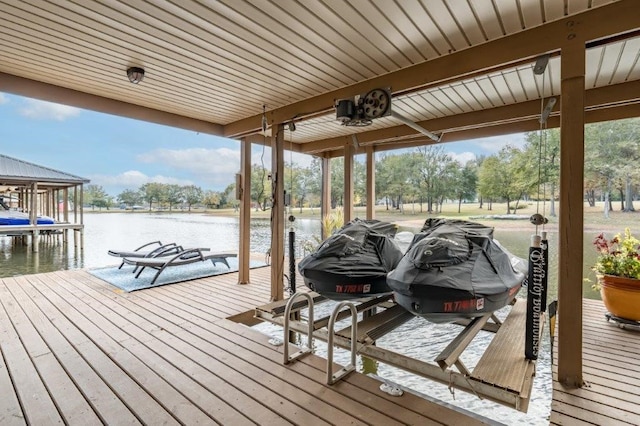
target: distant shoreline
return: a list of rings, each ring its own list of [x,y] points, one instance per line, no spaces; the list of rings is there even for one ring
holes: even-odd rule
[[[376,206],[376,219],[395,223],[405,229],[420,229],[428,217],[441,217],[456,218],[475,221],[499,229],[514,231],[535,231],[535,226],[525,219],[543,207],[533,202],[521,202],[514,219],[509,219],[506,213],[506,203],[493,203],[492,210],[487,210],[487,202],[481,210],[478,203],[464,203],[460,205],[460,213],[458,213],[458,203],[447,203],[443,205],[442,213],[427,214],[424,204],[421,213],[419,204],[405,204],[403,211],[389,208],[383,205]],[[640,233],[640,212],[623,212],[616,210],[609,213],[609,219],[604,218],[602,202],[591,208],[585,202],[584,215],[584,231],[596,232],[615,233],[623,231],[627,227],[631,228],[633,233]],[[125,213],[130,214],[149,213],[161,215],[168,214],[202,214],[226,217],[239,217],[239,211],[232,208],[220,209],[194,209],[190,211],[181,209],[165,210],[150,210],[97,209],[85,208],[83,214]],[[320,220],[320,209],[316,207],[312,209],[303,208],[301,213],[299,208],[293,208],[290,213],[297,218]],[[558,224],[559,216],[547,216],[549,223],[544,226],[545,230],[553,233],[558,231]],[[261,211],[251,210],[251,218],[270,219],[271,210]],[[366,217],[366,207],[355,207],[354,212],[354,217]],[[549,203],[546,203],[546,209],[549,210]]]

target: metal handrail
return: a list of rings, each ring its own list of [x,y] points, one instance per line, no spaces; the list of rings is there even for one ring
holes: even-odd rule
[[[294,293],[287,302],[284,313],[284,360],[283,362],[285,365],[303,356],[312,352],[313,338],[313,322],[314,324],[313,308],[314,304],[313,299],[309,293],[303,292],[305,293]],[[293,303],[300,295],[307,299],[309,308],[308,321],[307,343],[307,347],[303,348],[291,355],[289,355],[289,338],[290,324],[289,326],[291,312]]]
[[[330,386],[351,372],[355,370],[356,362],[357,336],[357,311],[353,303],[345,301],[339,304],[335,307],[329,320],[328,328],[327,353],[327,382]],[[351,328],[351,363],[345,367],[341,368],[338,372],[333,373],[333,346],[335,324],[338,313],[346,306],[349,308],[351,312],[352,323]]]

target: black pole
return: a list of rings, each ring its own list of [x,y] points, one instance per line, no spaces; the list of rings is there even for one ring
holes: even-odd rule
[[[293,295],[296,291],[296,275],[295,252],[295,231],[293,225],[295,219],[292,215],[288,217],[291,224],[289,235],[289,263],[290,291]]]
[[[549,256],[548,251],[548,247],[547,232],[542,230],[541,235],[541,246],[543,259],[542,259],[544,271],[542,277],[542,292],[541,296],[542,312],[545,312],[547,308],[547,301],[548,279],[548,260]]]
[[[536,360],[538,356],[540,333],[539,334],[541,317],[543,310],[541,305],[542,285],[543,277],[545,274],[543,255],[540,236],[534,235],[532,238],[532,243],[529,252],[528,274],[527,281],[527,310],[526,323],[525,346],[525,357],[530,360]]]

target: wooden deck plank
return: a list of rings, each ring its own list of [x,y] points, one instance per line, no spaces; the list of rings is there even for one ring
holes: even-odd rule
[[[22,322],[18,330],[30,340],[29,350],[58,363],[58,373],[62,366],[73,384],[103,423],[171,423],[270,424],[371,424],[375,425],[414,424],[434,425],[451,424],[487,424],[486,420],[407,393],[402,397],[396,398],[380,392],[378,380],[355,373],[333,386],[326,385],[326,360],[313,355],[291,365],[282,365],[282,348],[269,345],[267,336],[245,326],[226,320],[225,316],[243,314],[268,301],[270,294],[270,271],[252,270],[251,285],[237,285],[237,272],[129,293],[121,291],[85,271],[65,271],[25,276],[19,286],[0,296],[0,360],[7,365],[4,378],[0,361],[0,384],[11,383],[13,398],[9,410],[21,408],[20,388],[26,380],[25,372],[40,380],[41,387],[55,379],[54,368],[48,367],[42,381],[31,364],[31,372],[19,368],[29,357],[21,344],[22,358],[4,352],[8,343],[20,341],[13,326],[14,317]],[[7,315],[2,303],[17,303],[24,314],[14,311]],[[105,417],[105,407],[112,403],[122,411]],[[74,410],[71,405],[58,408],[62,419]],[[30,422],[30,418],[16,416],[18,425]],[[9,324],[15,339],[4,339]],[[8,398],[0,402],[0,411],[4,407]],[[49,404],[58,409],[49,397]]]
[[[32,424],[63,424],[63,420],[48,392],[27,350],[23,345],[11,319],[6,309],[8,305],[12,303],[10,298],[6,296],[7,292],[4,284],[9,280],[4,279],[0,296],[0,345],[5,362],[15,390],[15,394],[19,400],[25,420]]]
[[[565,389],[557,380],[557,353],[553,361],[553,398],[550,424],[640,425],[640,415],[637,408],[640,404],[640,389],[638,385],[640,378],[640,332],[623,330],[611,323],[607,322],[604,316],[605,310],[601,301],[584,299],[583,304],[583,375],[586,385],[578,389]]]
[[[98,321],[106,332],[112,334],[118,330],[124,332],[127,347],[140,361],[174,387],[192,403],[193,407],[187,409],[193,411],[192,416],[200,411],[204,412],[221,424],[251,424],[250,420],[232,404],[240,404],[247,410],[252,410],[268,421],[280,420],[269,410],[258,404],[252,399],[210,372],[209,359],[199,363],[194,362],[181,353],[185,344],[183,340],[174,337],[172,345],[159,343],[161,336],[165,335],[167,330],[150,323],[141,314],[125,309],[119,310],[117,304],[110,299],[100,297],[101,293],[97,293],[88,286],[80,286],[81,283],[68,280],[64,282],[58,282],[69,294],[76,293],[84,300],[91,300],[87,303],[94,311],[94,321]],[[189,404],[185,404],[186,410]]]
[[[2,389],[2,395],[0,398],[0,424],[10,426],[26,425],[26,420],[23,413],[13,384],[9,373],[2,349],[2,338],[4,334],[0,332],[0,389]],[[0,324],[0,329],[5,326],[1,323]]]
[[[47,282],[55,287],[58,283],[52,279],[55,274],[42,274],[28,277],[32,285],[22,287],[33,300],[40,304],[40,308],[81,354],[86,359],[90,359],[91,364],[105,381],[121,398],[140,421],[144,423],[156,423],[179,424],[169,409],[162,405],[160,401],[166,401],[167,407],[174,407],[177,402],[183,400],[170,386],[162,381],[113,338],[105,333],[88,318],[81,315],[76,308],[82,308],[84,303],[73,304],[58,295],[47,286]],[[144,389],[149,388],[155,391],[150,394]]]
[[[361,374],[352,374],[332,387],[334,389],[384,412],[390,412],[394,410],[408,417],[403,421],[414,424],[416,415],[424,418],[422,422],[434,422],[444,424],[486,424],[481,421],[476,422],[468,416],[457,411],[407,393],[400,398],[391,396],[379,390],[380,382]],[[256,331],[230,322],[216,322],[216,326],[225,329],[228,335],[234,334],[241,338],[249,340],[250,349],[255,352],[265,351],[274,362],[281,363],[283,356],[283,347],[275,347],[268,343],[269,338],[263,335],[259,337],[255,336]],[[326,379],[326,360],[318,357],[304,357],[299,361],[287,367],[314,380],[319,380],[324,383]],[[223,333],[223,330],[212,330],[216,333]],[[406,410],[401,412],[398,408]]]
[[[355,424],[359,422],[350,413],[336,412],[333,405],[327,405],[323,410],[323,401],[317,397],[314,393],[302,386],[295,380],[285,382],[279,379],[280,374],[278,370],[285,371],[285,367],[269,361],[265,366],[259,358],[246,358],[242,347],[224,348],[219,341],[221,339],[202,329],[200,334],[193,334],[200,337],[195,343],[201,352],[214,354],[233,369],[233,374],[245,374],[249,377],[256,378],[269,384],[269,388],[250,392],[256,399],[269,399],[270,389],[276,389],[278,394],[276,401],[264,401],[269,404],[283,405],[282,396],[286,397],[302,406],[313,406],[320,413],[325,413],[326,418],[332,422],[336,421],[341,424]],[[162,309],[168,309],[175,314],[175,306],[159,303],[155,296],[147,293],[135,299],[138,306],[137,312],[144,312],[144,320],[152,320],[167,331],[183,335],[188,330],[204,327],[211,327],[212,322],[186,311],[180,313],[182,319],[186,321],[178,325],[165,321],[170,311],[163,312]],[[218,360],[208,360],[200,362],[208,362],[207,366],[211,368],[211,363]],[[238,381],[239,376],[231,376],[228,378]],[[393,424],[393,419],[388,418],[389,424]],[[281,415],[285,414],[280,407]],[[201,327],[195,326],[199,322]],[[266,376],[265,372],[270,372]],[[363,414],[373,414],[369,412]]]
[[[16,302],[4,304],[8,314],[14,322],[14,326],[33,362],[38,370],[49,393],[60,413],[64,413],[64,422],[79,424],[95,424],[101,421],[87,400],[77,387],[73,380],[69,377],[65,368],[44,339],[40,330],[36,327],[36,323],[41,323],[40,311],[27,309],[33,306],[20,288],[25,280],[21,277],[16,277],[14,285],[0,285],[0,298]],[[10,299],[9,292],[14,299]]]
[[[279,371],[286,372],[286,367],[282,366],[282,354],[278,354],[278,360],[268,360],[264,362],[254,356],[245,356],[246,351],[241,351],[242,347],[235,346],[227,348],[219,345],[230,343],[226,341],[219,343],[220,338],[211,337],[211,333],[204,328],[211,328],[211,322],[187,311],[179,313],[186,322],[182,326],[193,322],[192,328],[199,331],[204,341],[212,342],[217,346],[212,348],[206,346],[202,349],[217,352],[223,351],[227,352],[229,357],[225,362],[234,362],[238,354],[242,354],[242,358],[247,364],[241,364],[236,367],[241,370],[249,369],[254,365],[260,367],[262,371]],[[293,391],[289,396],[297,400],[305,402],[320,409],[321,413],[322,400],[317,397],[316,393],[323,394],[329,394],[323,386],[310,380],[306,385],[302,386],[299,379],[288,380],[290,386],[294,386]],[[161,309],[168,309],[175,313],[174,306],[165,302],[165,306],[159,304],[155,294],[151,295],[149,291],[135,300],[139,305],[139,311],[145,311],[145,318],[153,317],[155,312],[159,316],[154,320],[159,321],[168,316],[169,311],[163,313]],[[331,414],[331,420],[336,421],[340,413],[335,410],[335,405],[329,405],[324,411]],[[385,417],[383,413],[377,412],[376,417],[388,424],[393,424],[393,419]],[[348,412],[360,413],[357,406],[346,406],[343,416]],[[369,410],[365,410],[360,415],[364,417],[374,414]],[[318,372],[317,380],[324,381],[324,373]],[[162,323],[163,328],[170,329],[173,325],[169,323]],[[346,418],[338,423],[353,422],[353,418]],[[144,305],[143,299],[150,304],[155,301],[152,306]],[[286,394],[285,388],[280,387],[278,391]],[[233,339],[234,335],[227,335],[225,340]],[[253,374],[265,374],[252,369]],[[334,403],[340,403],[340,399],[334,398]],[[272,377],[270,385],[275,383]],[[201,326],[195,326],[198,322]],[[262,337],[259,333],[254,332]],[[314,387],[318,389],[316,392]]]
[[[524,331],[526,319],[526,300],[518,299],[516,303],[512,306],[511,311],[490,343],[481,358],[473,369],[471,376],[475,379],[514,391],[519,394],[521,393],[527,372],[531,367],[531,362],[524,357],[525,337]]]
[[[142,347],[141,342],[154,353],[143,350],[137,354],[140,359],[152,364],[157,374],[166,375],[167,364],[174,365],[190,377],[198,378],[200,388],[207,388],[206,392],[215,392],[225,399],[243,407],[242,411],[248,411],[266,423],[282,422],[282,417],[304,424],[325,424],[317,416],[282,399],[280,394],[276,394],[260,384],[260,377],[246,375],[239,369],[234,370],[227,368],[217,359],[219,355],[212,351],[204,351],[196,348],[185,333],[184,324],[178,325],[165,320],[158,324],[149,320],[153,318],[159,321],[161,317],[152,310],[148,310],[136,318],[125,319],[118,314],[122,309],[116,304],[107,300],[104,304],[93,306],[105,318],[110,318],[115,328],[126,329],[132,341],[127,343],[129,347]],[[229,417],[217,419],[224,424],[240,424],[242,412],[237,411]],[[278,413],[268,410],[268,406],[278,406]],[[91,288],[79,290],[90,296]],[[161,355],[166,361],[158,359]],[[176,384],[173,379],[171,383]]]

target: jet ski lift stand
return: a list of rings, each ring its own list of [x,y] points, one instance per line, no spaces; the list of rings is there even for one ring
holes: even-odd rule
[[[284,327],[285,342],[291,331],[307,335],[307,346],[290,356],[288,344],[284,345],[284,364],[291,363],[312,352],[312,339],[318,339],[327,342],[327,384],[333,384],[355,370],[355,356],[358,354],[449,386],[502,404],[523,412],[527,411],[535,370],[535,362],[524,358],[524,330],[526,318],[526,300],[516,298],[508,315],[502,323],[492,312],[465,322],[461,331],[432,362],[415,359],[375,344],[375,341],[416,316],[393,302],[390,294],[363,300],[338,303],[330,316],[317,319],[313,317],[314,305],[327,301],[323,296],[313,292],[298,292],[287,300],[274,302],[255,308],[255,317]],[[481,329],[496,333],[473,369],[465,366],[459,358]],[[333,373],[333,345],[351,351],[351,361],[349,365]],[[341,330],[334,331],[335,322],[352,317],[351,325]],[[308,307],[308,317],[293,315]],[[358,321],[356,315],[363,312],[362,320]]]

